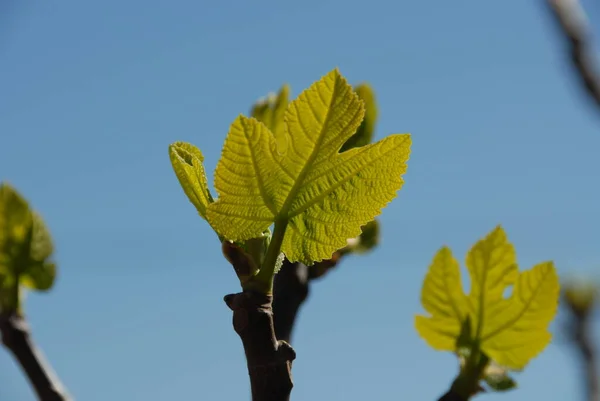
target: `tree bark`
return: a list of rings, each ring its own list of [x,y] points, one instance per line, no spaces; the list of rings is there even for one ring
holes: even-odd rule
[[[438,401],[469,401],[466,399],[456,392],[452,390],[450,390],[442,396],[440,397]]]
[[[301,263],[291,263],[286,259],[279,273],[275,276],[273,308],[274,316],[274,327],[277,338],[291,343],[291,338],[299,310],[307,298],[310,292],[309,277],[309,267]]]
[[[224,299],[227,305],[233,312],[233,325],[236,332],[241,338],[245,352],[251,385],[252,401],[288,401],[293,385],[291,372],[292,362],[296,356],[292,347],[285,341],[278,341],[275,335],[272,308],[272,297],[252,291],[245,291],[240,293],[227,295]]]
[[[0,315],[0,331],[2,338],[2,342],[13,355],[20,365],[27,376],[37,396],[40,401],[70,401],[71,399],[50,366],[45,360],[41,352],[32,341],[27,323],[25,319],[15,313],[4,313]]]
[[[275,332],[278,339],[284,340],[290,343],[297,317],[301,307],[308,297],[310,290],[311,281],[322,277],[338,264],[342,256],[342,252],[338,252],[333,255],[332,259],[319,262],[311,266],[307,266],[301,263],[292,263],[285,259],[281,269],[275,277],[274,286],[274,297],[273,301],[274,321]]]

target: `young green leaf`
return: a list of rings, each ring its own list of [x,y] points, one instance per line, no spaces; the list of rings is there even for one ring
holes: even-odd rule
[[[286,108],[288,104],[289,90],[289,85],[284,85],[277,95],[271,94],[255,103],[252,109],[251,116],[266,125],[269,130],[277,137],[285,139],[281,134],[285,127],[284,114]],[[377,107],[373,91],[368,84],[363,83],[355,87],[355,91],[359,98],[364,101],[365,111],[365,115],[363,120],[356,133],[349,138],[344,144],[340,150],[342,152],[355,147],[363,146],[372,142],[377,115]],[[364,253],[370,251],[378,244],[379,238],[379,225],[377,220],[373,220],[362,227],[362,231],[359,237],[348,239],[348,245],[343,249],[343,253]],[[277,143],[278,149],[285,151],[287,142],[283,144]]]
[[[423,284],[421,302],[431,317],[416,316],[415,324],[418,332],[434,349],[444,351],[456,351],[457,341],[460,337],[463,323],[467,321],[468,313],[468,304],[467,299],[462,290],[459,264],[448,247],[443,247],[437,253],[430,267]]]
[[[19,283],[25,287],[40,291],[45,291],[51,288],[54,282],[56,274],[56,265],[49,260],[54,250],[51,236],[41,216],[35,212],[32,212],[33,221],[31,241],[29,245],[29,257],[26,264],[23,265],[19,275]]]
[[[206,209],[209,203],[213,203],[213,199],[210,193],[203,164],[204,159],[203,155],[199,149],[193,145],[183,142],[175,142],[169,146],[169,154],[172,165],[180,184],[188,198],[195,207],[202,218],[206,219]]]
[[[556,313],[559,294],[558,276],[552,262],[541,263],[530,270],[519,273],[514,249],[500,226],[478,242],[468,252],[467,265],[471,280],[471,290],[468,296],[463,293],[460,282],[458,262],[450,257],[448,248],[442,248],[431,267],[423,285],[422,296],[423,307],[431,316],[416,316],[416,329],[429,345],[436,349],[457,352],[456,343],[461,336],[461,328],[468,315],[472,323],[472,345],[498,364],[514,370],[523,369],[529,361],[545,348],[551,338],[548,327]],[[507,299],[502,295],[509,285],[514,285],[511,296]]]
[[[354,135],[350,137],[342,147],[340,153],[356,147],[360,147],[371,143],[374,134],[378,111],[374,93],[371,87],[367,84],[364,83],[357,86],[355,90],[359,98],[364,101],[365,109],[365,116],[361,124]]]
[[[537,265],[531,270],[523,272],[519,277],[504,310],[498,310],[497,315],[491,318],[481,338],[482,350],[491,358],[501,365],[514,369],[523,369],[529,361],[540,353],[551,342],[551,335],[547,328],[557,312],[559,293],[559,279],[552,262],[545,262]]]
[[[40,215],[30,210],[29,206],[25,199],[6,183],[1,183],[0,188],[0,302],[2,308],[15,309],[20,309],[20,286],[41,291],[45,291],[52,287],[56,273],[56,266],[50,259],[54,250],[50,234]]]
[[[356,131],[364,115],[363,103],[336,69],[314,84],[288,106],[285,115],[285,129],[278,134],[271,133],[265,125],[252,118],[238,117],[231,126],[215,175],[215,186],[220,198],[207,206],[207,218],[213,228],[224,237],[239,242],[258,236],[275,222],[274,240],[282,242],[281,249],[291,262],[300,261],[307,264],[331,257],[334,251],[346,245],[346,239],[358,236],[362,227],[380,213],[382,208],[395,197],[403,182],[401,175],[405,173],[410,150],[410,136],[398,134],[390,136],[376,143],[340,153],[340,148]],[[278,144],[283,142],[288,144],[285,153]]]
[[[253,107],[251,111],[251,116],[261,122],[277,137],[281,135],[285,128],[284,120],[285,112],[289,103],[289,95],[290,89],[288,85],[283,85],[278,94],[276,95],[270,95],[265,99],[258,101]]]
[[[277,151],[281,154],[286,154],[288,143],[287,138],[284,134],[285,126],[285,113],[289,103],[289,98],[290,88],[287,84],[282,87],[277,95],[270,94],[264,99],[258,101],[253,107],[251,111],[251,117],[255,118],[266,126],[276,138],[276,143]]]
[[[9,269],[8,263],[19,253],[19,244],[23,243],[27,235],[27,232],[32,223],[32,216],[27,201],[15,190],[8,183],[0,183],[0,271]]]
[[[471,279],[471,290],[469,296],[476,338],[481,338],[483,331],[489,328],[489,324],[496,315],[506,307],[507,301],[503,296],[506,287],[515,283],[519,274],[514,247],[509,241],[502,227],[497,227],[483,239],[477,242],[468,253],[466,263]]]

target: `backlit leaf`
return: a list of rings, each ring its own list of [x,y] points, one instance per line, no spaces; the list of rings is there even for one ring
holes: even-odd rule
[[[193,145],[183,142],[177,142],[170,145],[169,150],[170,159],[174,170],[182,188],[190,201],[196,208],[201,217],[206,218],[206,209],[209,203],[214,202],[210,193],[203,164],[204,158],[200,150]]]
[[[27,201],[11,186],[6,183],[0,183],[0,271],[8,269],[8,262],[16,257],[20,251],[19,244],[22,244],[32,223],[32,216]]]
[[[468,296],[463,294],[460,282],[458,262],[450,258],[450,251],[444,248],[438,253],[424,281],[422,295],[422,305],[431,316],[416,316],[416,330],[434,349],[458,352],[458,348],[474,347],[497,364],[513,370],[520,370],[547,346],[551,338],[548,328],[556,313],[559,295],[559,281],[553,262],[542,263],[529,270],[519,273],[514,248],[501,227],[497,227],[483,239],[477,242],[470,250],[467,257],[467,267],[470,275],[471,289]],[[466,335],[460,329],[468,319],[471,335]],[[503,294],[509,286],[513,286],[511,297],[505,298]],[[498,388],[511,384],[500,382]]]
[[[461,332],[461,327],[468,314],[468,304],[462,288],[458,261],[454,258],[449,247],[444,247],[439,250],[432,263],[424,281],[421,296],[421,302],[425,309],[431,316],[416,316],[415,326],[418,332],[433,348],[439,350],[452,351],[456,349],[457,340]]]
[[[25,287],[30,289],[34,289],[38,291],[45,291],[49,289],[53,286],[56,274],[56,265],[51,262],[35,262],[28,265],[24,274],[19,279],[19,283]]]
[[[39,214],[33,212],[33,222],[31,243],[29,245],[30,251],[29,258],[22,268],[19,277],[19,283],[28,288],[43,291],[50,289],[53,285],[56,273],[56,265],[48,260],[53,252],[53,245],[51,236],[43,220]]]
[[[523,272],[519,277],[514,287],[513,292],[507,303],[507,308],[490,318],[481,340],[483,351],[491,358],[501,365],[514,369],[523,369],[529,361],[540,353],[549,343],[551,339],[551,335],[547,328],[557,312],[559,293],[559,279],[552,261],[536,265],[533,269]]]
[[[44,291],[52,287],[56,273],[56,265],[50,260],[54,250],[51,236],[43,220],[39,214],[31,210],[26,200],[20,195],[9,184],[4,183],[0,185],[0,275],[2,298],[1,302],[3,308],[20,308],[19,299],[21,292],[18,286],[24,286],[32,289]]]
[[[243,241],[258,236],[274,222],[287,226],[281,249],[290,261],[300,261],[307,264],[331,257],[334,251],[343,247],[348,239],[360,235],[362,227],[380,213],[382,208],[395,197],[403,182],[402,178],[410,152],[410,135],[392,135],[376,143],[339,153],[340,148],[356,131],[364,116],[363,104],[339,72],[334,70],[313,85],[288,105],[285,115],[285,129],[278,133],[271,133],[267,127],[254,118],[238,117],[231,126],[215,175],[215,186],[220,198],[207,206],[207,218],[213,228],[224,237],[236,241]],[[280,143],[287,143],[284,153],[281,148]]]
[[[499,225],[484,238],[480,240],[472,247],[467,256],[466,264],[471,278],[471,289],[469,297],[473,321],[473,326],[476,331],[475,335],[478,339],[489,327],[485,320],[490,320],[506,307],[507,301],[502,297],[507,286],[514,284],[519,274],[514,247],[508,240],[504,231]]]
[[[264,124],[276,137],[281,135],[285,128],[284,120],[285,112],[289,103],[289,95],[290,89],[288,85],[283,85],[278,94],[276,95],[269,95],[264,99],[257,102],[253,107],[251,113],[251,117],[253,117]]]
[[[364,102],[365,108],[365,116],[361,124],[355,134],[345,142],[340,151],[343,152],[349,149],[362,146],[371,143],[374,134],[378,111],[374,93],[371,87],[367,84],[360,84],[355,89],[358,96]]]
[[[276,149],[279,154],[285,154],[289,145],[287,137],[284,133],[285,127],[285,113],[289,103],[289,95],[290,89],[288,85],[283,85],[277,95],[271,94],[264,99],[257,102],[253,107],[250,116],[255,118],[266,126],[276,138]]]

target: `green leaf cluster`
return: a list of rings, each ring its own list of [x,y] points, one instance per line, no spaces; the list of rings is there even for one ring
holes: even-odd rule
[[[285,110],[288,106],[290,89],[289,85],[284,84],[277,94],[272,93],[255,103],[251,110],[251,116],[266,125],[276,138],[282,138],[281,132],[285,127]],[[374,91],[368,84],[362,83],[354,88],[356,95],[364,102],[365,116],[357,131],[341,147],[340,152],[372,143],[378,112]],[[361,233],[358,237],[349,239],[347,245],[339,251],[343,254],[354,253],[358,254],[367,252],[376,247],[379,241],[379,223],[376,219],[371,221],[361,228]],[[285,148],[287,143],[277,144],[281,148]]]
[[[515,251],[502,228],[498,226],[484,238],[477,242],[468,253],[466,263],[471,281],[470,294],[465,294],[462,289],[459,264],[448,247],[440,248],[429,269],[422,288],[421,301],[429,315],[416,316],[415,325],[420,336],[432,347],[437,350],[454,352],[467,361],[465,367],[481,366],[480,361],[485,361],[480,372],[490,387],[497,390],[503,390],[514,387],[512,379],[506,375],[506,370],[523,370],[529,361],[541,352],[552,339],[548,328],[556,313],[559,299],[559,281],[553,262],[543,262],[528,270],[520,272],[517,264]],[[501,374],[497,368],[494,374],[487,372],[487,360],[505,369]],[[508,286],[513,288],[510,297],[503,296]]]
[[[51,257],[54,249],[51,236],[41,216],[30,208],[27,202],[13,187],[6,183],[0,183],[0,307],[2,311],[20,310],[20,286],[39,291],[45,291],[52,287],[56,274],[56,266]]]
[[[252,282],[261,291],[270,292],[274,272],[282,253],[292,262],[299,261],[309,265],[317,261],[330,258],[335,251],[347,245],[347,241],[360,235],[364,226],[375,218],[401,187],[410,151],[410,134],[395,134],[375,143],[357,147],[340,152],[345,143],[356,134],[365,116],[365,104],[336,68],[303,92],[298,98],[288,103],[288,89],[285,85],[278,95],[254,107],[253,114],[260,118],[240,116],[232,123],[215,174],[215,187],[219,196],[214,202],[208,189],[200,151],[191,145],[178,142],[170,146],[171,162],[185,193],[221,239],[243,244],[252,239],[262,237],[273,225],[273,234],[268,236],[269,244]]]

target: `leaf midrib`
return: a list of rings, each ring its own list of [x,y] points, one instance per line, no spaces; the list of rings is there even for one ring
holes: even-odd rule
[[[480,286],[478,316],[478,323],[475,338],[478,340],[482,332],[485,313],[484,312],[485,291],[486,287],[485,284],[487,280],[488,271],[489,269],[484,268],[481,277],[479,284]],[[491,251],[488,250],[487,247],[484,247],[484,251],[486,252],[485,256],[491,259]],[[489,264],[490,260],[487,261]]]
[[[337,78],[333,84],[333,88],[329,102],[327,113],[323,122],[321,131],[315,144],[314,148],[299,174],[292,188],[288,194],[284,203],[280,211],[276,216],[275,221],[280,218],[284,218],[287,220],[291,219],[291,216],[287,216],[289,209],[295,198],[299,189],[302,185],[312,165],[318,154],[323,141],[325,137],[324,133],[328,125],[331,116],[332,106],[332,100],[335,99],[338,90],[337,85]],[[296,108],[297,113],[297,100],[289,104]],[[283,124],[287,124],[286,120]]]

